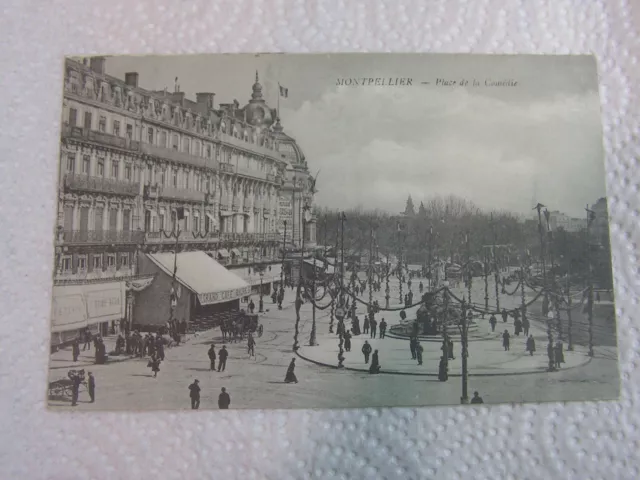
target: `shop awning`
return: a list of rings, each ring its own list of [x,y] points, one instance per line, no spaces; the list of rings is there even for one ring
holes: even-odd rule
[[[241,278],[227,269],[202,251],[178,253],[175,259],[176,265],[176,280],[188,289],[196,294],[201,306],[226,302],[248,296],[251,292],[251,286]],[[153,262],[169,276],[173,275],[174,254],[169,253],[146,254]]]
[[[52,332],[61,332],[83,328],[93,324],[123,319],[125,312],[125,282],[115,282],[75,285],[54,286],[52,304]]]
[[[229,257],[229,253],[226,249],[222,248],[223,249],[219,249],[217,253],[218,255],[219,256],[223,258],[227,258]]]
[[[241,256],[241,255],[240,251],[236,248],[232,248],[231,250],[231,254],[237,257],[237,256]]]

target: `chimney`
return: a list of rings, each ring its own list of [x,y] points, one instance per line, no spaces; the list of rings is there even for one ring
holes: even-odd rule
[[[137,72],[128,72],[126,73],[125,74],[125,81],[126,85],[136,88],[138,87],[138,83],[139,75]]]
[[[95,57],[91,57],[90,60],[90,69],[99,74],[104,74],[105,72],[106,57],[97,56]]]
[[[200,93],[196,93],[196,98],[197,104],[203,106],[208,109],[214,109],[214,103],[215,93],[210,93],[202,92]]]

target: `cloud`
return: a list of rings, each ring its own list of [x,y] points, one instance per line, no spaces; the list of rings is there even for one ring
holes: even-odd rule
[[[552,208],[579,216],[585,203],[592,203],[604,194],[604,166],[597,94],[593,93],[528,101],[525,97],[507,101],[458,89],[449,91],[430,89],[399,89],[381,88],[342,88],[326,93],[316,101],[303,103],[297,110],[282,110],[283,123],[286,131],[296,138],[304,151],[312,171],[321,169],[316,204],[333,208],[344,208],[359,205],[391,211],[402,211],[408,193],[418,200],[435,195],[455,194],[463,196],[488,209],[506,209],[521,213],[529,211],[535,188],[536,198]]]

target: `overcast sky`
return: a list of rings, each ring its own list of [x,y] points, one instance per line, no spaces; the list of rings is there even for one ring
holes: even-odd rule
[[[403,210],[407,195],[411,194],[415,204],[433,195],[455,194],[466,197],[485,209],[503,209],[528,215],[535,199],[551,209],[582,217],[586,206],[604,195],[604,161],[595,61],[590,57],[377,54],[373,55],[234,55],[163,57],[110,57],[107,63],[107,73],[124,79],[124,72],[139,71],[141,88],[173,90],[175,76],[187,97],[195,100],[195,92],[216,92],[216,105],[237,99],[243,106],[249,100],[257,69],[267,103],[276,108],[278,82],[289,89],[289,98],[280,100],[280,114],[285,131],[297,139],[306,156],[312,174],[320,170],[316,205],[334,208],[369,207],[395,212]],[[337,87],[337,79],[355,77],[413,78],[411,87]],[[518,81],[517,87],[483,87],[486,79]],[[435,86],[438,78],[470,82],[466,87]],[[472,88],[474,77],[482,86]]]

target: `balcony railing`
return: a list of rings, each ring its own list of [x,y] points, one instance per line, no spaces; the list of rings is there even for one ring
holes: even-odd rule
[[[94,230],[74,230],[72,231],[62,231],[62,234],[57,238],[66,244],[102,244],[125,243],[142,243],[144,236],[144,232],[138,230],[134,231]]]
[[[79,127],[74,127],[67,125],[63,125],[62,130],[62,138],[73,138],[85,140],[123,149],[138,151],[140,150],[140,142],[131,139],[127,137],[120,137],[102,132],[87,129]]]
[[[235,167],[233,164],[225,163],[220,163],[220,170],[223,172],[232,174],[235,173]]]
[[[200,202],[204,202],[206,194],[203,192],[192,190],[183,189],[163,186],[159,188],[158,195],[160,198],[164,198],[178,200]]]
[[[205,167],[212,168],[216,168],[217,164],[216,160],[202,157],[183,152],[173,149],[166,148],[146,143],[141,143],[141,149],[142,153],[188,165],[204,168]]]
[[[117,194],[131,196],[137,196],[139,193],[140,185],[136,183],[101,177],[94,177],[78,174],[66,174],[64,180],[65,189],[83,191],[104,193]]]
[[[224,242],[237,243],[260,242],[275,242],[279,241],[279,234],[270,232],[271,233],[247,233],[249,232],[239,233],[225,232],[219,234],[220,241]]]
[[[247,150],[281,160],[280,154],[277,150],[269,148],[245,141],[228,134],[220,133],[219,137],[222,142],[242,149]]]

